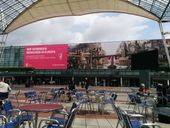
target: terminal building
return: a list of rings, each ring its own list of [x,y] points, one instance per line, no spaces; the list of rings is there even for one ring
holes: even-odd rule
[[[115,53],[105,54],[107,50],[103,51],[98,44],[92,44],[89,49],[88,44],[80,45],[75,49],[74,45],[69,47],[68,57],[64,56],[61,54],[57,54],[58,60],[65,58],[65,65],[61,64],[53,63],[47,59],[44,61],[36,59],[39,63],[39,65],[30,59],[41,58],[42,56],[35,56],[29,57],[25,60],[25,46],[15,46],[1,47],[0,52],[0,75],[4,77],[8,83],[23,84],[27,80],[31,81],[33,85],[42,84],[66,84],[69,79],[73,79],[77,85],[83,85],[83,81],[85,77],[89,77],[91,85],[110,86],[138,86],[140,82],[148,81],[147,86],[153,85],[155,81],[158,82],[162,82],[169,85],[169,72],[166,70],[159,71],[153,70],[131,70],[131,54],[148,49],[153,48],[158,50],[159,64],[163,67],[170,67],[169,45],[169,39],[166,43],[165,35],[170,32],[164,32],[164,23],[170,22],[170,1],[166,0],[158,0],[152,1],[140,0],[108,0],[104,1],[98,0],[88,1],[90,0],[82,1],[56,1],[51,4],[51,1],[47,0],[41,0],[20,1],[15,1],[10,1],[10,7],[9,5],[9,1],[1,1],[0,8],[1,8],[0,17],[0,34],[2,37],[2,42],[5,43],[9,33],[28,24],[38,21],[55,17],[70,16],[76,16],[99,12],[121,12],[144,17],[157,22],[160,29],[160,33],[162,37],[162,41],[143,41],[142,45],[135,41],[124,43],[123,41],[122,43]],[[30,58],[29,63],[25,63],[28,58]],[[56,66],[60,66],[60,68],[53,68]],[[51,59],[57,57],[51,56]],[[36,54],[40,54],[39,50]],[[168,60],[168,64],[164,63]],[[110,48],[114,48],[112,45]],[[30,53],[28,48],[28,53]],[[56,52],[52,50],[51,52]]]
[[[30,85],[45,85],[49,84],[54,85],[64,85],[68,83],[68,81],[73,79],[77,86],[78,85],[83,86],[83,82],[86,76],[90,81],[90,85],[95,86],[139,86],[141,82],[141,78],[146,81],[149,81],[149,86],[153,85],[157,82],[169,85],[169,79],[170,73],[165,71],[145,70],[131,70],[131,54],[136,53],[140,51],[152,48],[158,48],[159,55],[159,65],[162,64],[166,65],[166,57],[164,52],[163,46],[157,46],[161,44],[161,40],[148,40],[146,41],[122,41],[119,47],[115,50],[112,46],[115,42],[88,43],[80,44],[71,44],[69,45],[65,44],[61,44],[66,46],[66,55],[62,55],[66,57],[66,67],[61,67],[57,68],[53,67],[47,67],[47,66],[54,65],[55,62],[51,62],[51,60],[47,59],[41,59],[44,55],[50,52],[55,52],[54,49],[46,51],[41,51],[44,50],[49,49],[49,47],[55,47],[58,49],[62,49],[57,47],[61,45],[57,45],[21,46],[9,46],[3,47],[3,54],[1,55],[0,70],[0,75],[4,77],[6,82],[10,84],[24,84],[28,80],[30,81]],[[31,62],[26,63],[26,58],[30,58]],[[31,63],[36,63],[36,62],[40,63],[38,66],[35,64],[31,65]],[[58,53],[57,53],[58,57],[63,57]],[[37,51],[30,51],[31,48]],[[108,52],[110,48],[112,52]],[[109,46],[109,49],[105,48]],[[33,59],[35,62],[32,62]],[[39,53],[41,54],[39,57]],[[45,65],[46,67],[42,67]]]

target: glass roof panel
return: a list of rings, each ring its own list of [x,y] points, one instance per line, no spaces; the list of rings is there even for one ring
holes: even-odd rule
[[[1,32],[1,31],[5,30],[5,29],[17,16],[31,5],[38,0],[0,0],[0,34]]]
[[[163,20],[168,20],[170,21],[169,17],[170,13],[169,15],[170,11],[170,0],[127,0],[130,2],[133,4],[134,4],[150,12],[158,17],[159,17],[160,20],[165,21]]]
[[[2,34],[2,32],[8,31],[8,32],[13,30],[13,28],[18,27],[16,24],[20,24],[20,22],[15,22],[13,22],[18,20],[19,21],[19,17],[18,16],[24,11],[28,9],[30,13],[25,13],[25,15],[20,17],[22,23],[30,20],[31,21],[36,21],[38,18],[43,19],[42,17],[48,17],[44,15],[54,16],[62,15],[66,15],[83,14],[89,13],[94,11],[93,7],[89,8],[86,10],[81,9],[78,4],[76,3],[80,3],[83,5],[88,5],[90,0],[84,0],[82,3],[82,0],[33,0],[0,0],[0,34]],[[123,8],[123,12],[131,13],[134,14],[138,14],[136,10],[138,10],[137,7],[139,7],[141,12],[141,16],[145,16],[152,19],[157,21],[161,20],[162,21],[169,21],[170,23],[170,0],[121,0],[117,0],[117,3],[123,3],[121,2],[129,3],[126,5],[130,5],[129,7],[135,6],[135,9],[130,11]],[[94,8],[97,8],[102,11],[103,7],[102,9],[97,6],[101,1],[99,0],[93,0],[94,5]],[[51,3],[55,3],[55,8],[53,8],[54,10],[48,8],[49,12],[45,10],[47,5],[49,6],[53,4]],[[61,10],[60,6],[60,2],[62,1],[64,7],[69,9],[65,12],[63,11],[63,7]],[[121,5],[117,4],[117,6],[107,6],[111,9],[116,10]],[[37,1],[37,5],[33,7],[33,10],[29,10],[31,5]],[[107,0],[109,1],[114,3],[114,0]],[[12,29],[6,30],[11,27],[12,25]],[[102,4],[106,4],[108,2],[104,3]],[[120,12],[122,11],[120,7]],[[55,14],[54,15],[55,12],[59,12]],[[26,20],[24,20],[23,21],[24,17]],[[79,10],[76,8],[80,8]],[[77,12],[77,11],[81,11],[79,12],[81,13]],[[148,13],[147,14],[147,15],[144,14]],[[73,6],[74,5],[75,5],[77,6]]]

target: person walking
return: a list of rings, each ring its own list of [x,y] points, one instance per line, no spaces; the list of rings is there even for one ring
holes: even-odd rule
[[[5,83],[3,80],[3,78],[0,78],[0,107],[2,110],[2,106],[3,100],[7,99],[10,91],[11,91],[11,86],[10,88],[9,84]]]

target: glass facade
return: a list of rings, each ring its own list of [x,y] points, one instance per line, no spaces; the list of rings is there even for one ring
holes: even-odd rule
[[[20,46],[14,46],[16,47],[12,46],[8,46],[10,47],[1,48],[0,52],[1,51],[3,52],[0,63],[0,67],[22,67],[24,62],[23,63],[24,59],[24,48]]]
[[[136,70],[134,71],[129,70],[105,69],[78,69],[58,70],[38,70],[34,69],[30,70],[21,70],[25,67],[23,67],[24,63],[24,47],[22,46],[9,46],[3,48],[4,54],[2,54],[2,57],[0,63],[1,72],[0,70],[0,76],[5,76],[5,78],[10,78],[10,81],[14,81],[11,83],[18,84],[23,84],[28,79],[32,79],[35,85],[43,84],[45,81],[45,84],[49,84],[51,81],[55,81],[55,84],[66,84],[65,82],[72,79],[74,77],[75,82],[78,84],[86,77],[88,76],[93,84],[96,79],[97,81],[96,85],[100,85],[104,83],[105,86],[116,86],[120,85],[120,79],[123,79],[123,84],[126,86],[134,86],[138,85],[139,82],[140,72]],[[166,81],[166,80],[170,80],[169,79],[170,74],[167,72],[162,73],[158,72],[150,72],[150,76],[152,80],[153,81],[162,79]],[[10,70],[10,68],[14,68],[14,70]]]

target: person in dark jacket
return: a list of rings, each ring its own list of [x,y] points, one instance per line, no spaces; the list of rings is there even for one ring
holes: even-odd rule
[[[85,80],[85,84],[86,94],[88,92],[89,82],[88,78],[86,76]]]

